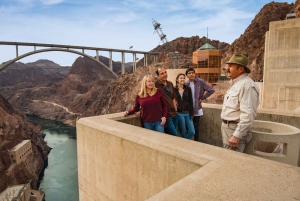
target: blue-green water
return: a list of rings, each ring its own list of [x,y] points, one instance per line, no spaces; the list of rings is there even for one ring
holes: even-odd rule
[[[40,183],[39,189],[43,189],[46,195],[45,200],[48,201],[79,201],[78,188],[77,159],[77,154],[76,139],[74,139],[76,136],[76,129],[72,127],[63,124],[59,122],[48,120],[42,119],[35,116],[28,116],[29,119],[38,123],[43,129],[43,131],[46,135],[45,140],[52,149],[48,156],[48,165],[45,169],[44,174],[41,178]]]

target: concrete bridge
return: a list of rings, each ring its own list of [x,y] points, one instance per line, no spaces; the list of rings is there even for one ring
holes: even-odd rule
[[[136,54],[144,54],[144,65],[147,66],[148,64],[148,55],[153,55],[153,60],[156,61],[159,54],[159,52],[150,52],[130,50],[114,49],[108,48],[81,46],[55,44],[35,43],[17,42],[0,41],[0,45],[11,45],[16,47],[16,57],[13,59],[0,65],[0,71],[4,69],[13,63],[25,57],[35,54],[43,52],[55,51],[59,51],[68,52],[84,56],[98,63],[117,78],[118,76],[113,72],[112,65],[112,52],[120,52],[122,56],[121,69],[121,73],[124,74],[125,72],[125,53],[131,53],[133,56],[133,71],[137,70],[136,69],[136,63],[137,59]],[[105,51],[109,52],[109,67],[102,63],[99,59],[99,51]],[[34,50],[30,52],[26,53],[22,55],[19,55],[18,50],[18,46],[33,46]],[[85,50],[92,50],[96,51],[96,58],[85,53]],[[37,49],[37,47],[41,47],[44,49]]]

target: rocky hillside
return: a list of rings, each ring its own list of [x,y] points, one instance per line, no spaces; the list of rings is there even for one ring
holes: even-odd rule
[[[47,60],[39,60],[35,62],[25,64],[21,62],[14,63],[8,67],[4,70],[0,72],[0,92],[6,99],[10,99],[18,90],[23,89],[35,87],[47,87],[51,85],[56,82],[62,81],[70,70],[70,67],[62,67],[55,63],[51,61]]]
[[[191,64],[192,60],[192,55],[194,51],[195,51],[206,43],[206,37],[199,38],[199,36],[193,36],[191,37],[181,37],[177,38],[174,40],[169,42],[169,43],[173,48],[176,51],[178,51],[180,60],[181,67],[187,67]],[[171,68],[172,66],[172,62],[170,62],[168,57],[168,53],[166,50],[166,46],[164,45],[160,45],[150,51],[153,52],[161,52],[161,53],[158,57],[158,62],[165,62],[166,67]],[[217,40],[212,40],[208,39],[208,42],[215,47],[221,50],[222,54],[224,54],[226,48],[230,45],[227,43],[221,42]],[[139,66],[143,66],[144,62],[144,58],[143,58],[136,64]],[[150,65],[153,61],[153,57],[148,58],[148,62]]]
[[[292,12],[296,13],[298,19],[299,17],[300,19],[300,0],[296,0],[294,8],[293,7]]]
[[[36,188],[37,186],[38,178],[44,166],[44,163],[47,159],[48,154],[50,150],[46,143],[43,139],[43,134],[40,126],[36,125],[32,122],[27,119],[25,115],[13,109],[11,105],[0,95],[0,193],[9,185],[13,185],[18,184],[25,183],[31,180],[31,187]],[[10,157],[8,150],[12,148],[23,140],[31,140],[33,153],[29,155],[26,161],[14,166],[14,168],[7,175],[6,172],[9,168],[11,164]]]
[[[263,79],[264,54],[265,34],[269,29],[269,22],[283,20],[286,18],[286,14],[290,12],[294,8],[295,4],[282,3],[278,3],[272,2],[265,5],[255,17],[242,35],[237,39],[229,46],[225,50],[225,54],[223,54],[222,62],[228,61],[233,54],[239,52],[248,55],[249,61],[249,66],[252,71],[250,75],[254,80],[259,80]],[[298,5],[300,1],[298,0]]]
[[[48,87],[41,87],[27,88],[19,90],[8,100],[15,107],[27,113],[37,115],[43,118],[54,120],[62,121],[69,124],[74,124],[76,119],[97,99],[99,93],[102,93],[103,89],[109,84],[111,80],[115,79],[111,74],[96,62],[84,57],[78,57],[75,62],[74,62],[70,71],[64,80],[55,83]]]

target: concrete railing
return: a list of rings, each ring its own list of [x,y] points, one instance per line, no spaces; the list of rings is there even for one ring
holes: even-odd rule
[[[222,147],[221,121],[220,115],[221,113],[222,105],[204,103],[203,106],[204,115],[200,119],[200,141],[209,144],[217,146]],[[279,131],[283,133],[289,132],[291,126],[300,129],[300,113],[293,112],[289,111],[282,111],[271,109],[263,109],[259,108],[255,122],[257,122],[261,120],[266,121],[270,121],[275,124],[270,127],[276,126],[276,123],[281,123],[285,131]],[[291,135],[294,141],[289,143],[292,148],[292,153],[295,153],[296,153],[294,157],[298,156],[298,160],[298,166],[300,166],[300,148],[298,148],[298,155],[297,152],[297,143],[300,144],[300,139],[297,140],[297,135]],[[275,161],[279,159],[279,155],[277,154],[278,158],[273,155],[273,157],[269,157],[267,158]],[[247,144],[245,152],[252,155],[252,152],[248,151],[251,145],[249,147]],[[285,158],[281,158],[281,162],[292,164],[286,161],[286,156]],[[288,139],[290,137],[284,136]],[[272,138],[270,135],[267,137]],[[293,163],[295,166],[297,164]],[[291,153],[290,151],[287,154]],[[265,154],[261,154],[261,156]]]
[[[81,201],[91,201],[98,200],[105,201],[160,200],[169,201],[196,200],[289,200],[300,197],[300,168],[233,151],[210,145],[152,131],[139,127],[139,122],[134,116],[124,117],[122,113],[113,114],[79,119],[77,123],[78,177],[79,183],[79,196]]]
[[[284,163],[289,164],[296,166],[298,165],[300,144],[300,131],[299,129],[289,125],[273,122],[267,121],[263,121],[255,120],[255,121],[252,127],[252,138],[250,142],[246,145],[245,153]],[[268,150],[269,147],[272,150]]]

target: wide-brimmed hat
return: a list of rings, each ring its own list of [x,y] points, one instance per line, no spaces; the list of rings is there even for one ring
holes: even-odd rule
[[[245,55],[241,54],[234,54],[226,64],[237,64],[241,65],[245,68],[245,72],[248,73],[252,72],[251,71],[248,67],[248,59]]]

